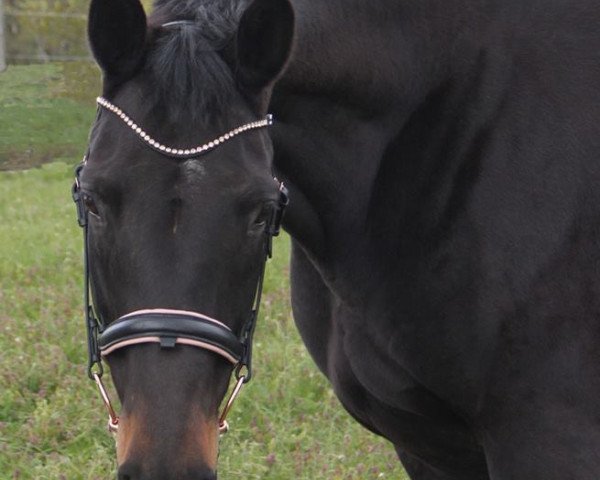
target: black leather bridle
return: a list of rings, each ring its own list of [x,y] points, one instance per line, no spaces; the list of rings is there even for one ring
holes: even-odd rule
[[[88,212],[81,187],[80,177],[87,161],[87,153],[81,164],[76,167],[72,195],[77,208],[77,222],[83,230],[84,244],[84,314],[86,327],[88,348],[88,376],[97,384],[109,415],[109,431],[115,433],[118,429],[118,419],[102,381],[103,369],[102,358],[118,349],[141,343],[158,343],[163,349],[171,349],[179,345],[188,345],[210,351],[224,358],[234,365],[236,384],[219,418],[219,429],[222,434],[228,430],[226,417],[243,384],[249,382],[252,377],[252,343],[260,305],[266,261],[272,256],[272,238],[279,234],[285,208],[289,202],[288,193],[284,184],[275,178],[279,185],[279,198],[265,227],[263,256],[253,306],[240,332],[236,334],[222,322],[197,312],[162,309],[143,310],[130,313],[119,318],[107,325],[97,317],[91,300],[94,296],[92,283],[90,277],[90,265],[88,249],[89,234],[88,227]],[[115,108],[110,111],[119,115],[113,110],[118,108],[103,99],[99,99]],[[243,129],[239,133],[261,126]],[[108,107],[99,101],[100,107]],[[269,126],[272,121],[269,116]]]

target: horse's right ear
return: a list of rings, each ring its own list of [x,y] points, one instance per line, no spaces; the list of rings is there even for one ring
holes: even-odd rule
[[[106,77],[116,81],[128,79],[137,69],[141,63],[145,50],[147,25],[144,10],[139,0],[91,0],[88,21],[88,35],[92,52],[97,62],[103,71]]]
[[[294,33],[294,12],[289,0],[253,0],[246,9],[241,19],[235,40],[236,46],[236,76],[239,84],[251,92],[260,90],[276,79],[283,69],[287,62],[290,54]]]

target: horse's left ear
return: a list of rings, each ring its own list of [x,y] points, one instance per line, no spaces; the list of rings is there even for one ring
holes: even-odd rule
[[[241,87],[252,92],[258,92],[276,79],[283,69],[290,54],[294,32],[294,12],[289,0],[253,0],[242,16],[235,40],[235,62],[236,78]]]
[[[91,0],[88,21],[88,36],[93,55],[106,76],[112,81],[122,81],[133,75],[141,63],[145,50],[147,24],[144,10],[139,0]]]

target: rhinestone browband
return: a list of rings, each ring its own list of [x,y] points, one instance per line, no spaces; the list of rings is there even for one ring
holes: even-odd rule
[[[267,127],[273,124],[273,118],[271,114],[267,115],[264,119],[242,125],[230,131],[211,141],[193,148],[185,149],[180,149],[166,146],[153,139],[124,112],[118,107],[102,97],[97,97],[97,104],[113,113],[117,116],[137,134],[137,136],[152,148],[165,155],[177,158],[190,158],[199,156],[208,152],[230,139],[242,133],[251,130]]]

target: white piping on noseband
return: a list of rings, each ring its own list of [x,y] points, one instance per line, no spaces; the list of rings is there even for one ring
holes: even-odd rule
[[[175,341],[176,344],[186,345],[196,347],[201,349],[208,350],[221,356],[234,365],[238,365],[238,360],[236,359],[224,350],[208,343],[182,337],[177,337]],[[104,349],[101,349],[101,353],[102,357],[105,357],[117,350],[133,345],[149,343],[161,343],[161,338],[157,336],[145,336],[118,342]]]
[[[232,331],[229,327],[223,323],[215,319],[200,313],[191,311],[171,309],[144,309],[136,311],[127,314],[119,318],[118,320],[123,320],[134,316],[150,314],[160,314],[169,315],[169,314],[190,316],[205,320],[216,324],[226,329]]]
[[[159,152],[175,157],[186,158],[203,154],[213,149],[228,140],[244,132],[251,130],[267,127],[273,124],[273,117],[269,113],[264,119],[242,125],[228,132],[213,140],[202,145],[187,149],[180,149],[166,146],[153,139],[124,112],[118,107],[102,97],[98,97],[97,100],[98,105],[112,112],[118,117],[144,142]]]

